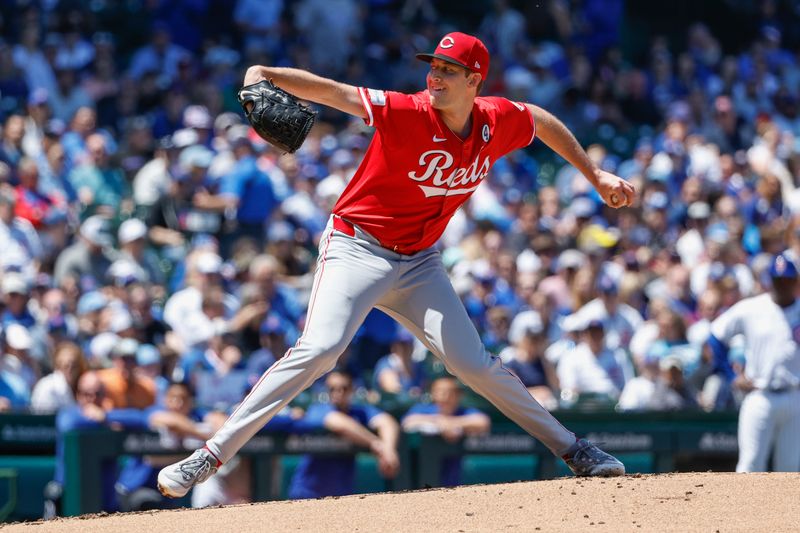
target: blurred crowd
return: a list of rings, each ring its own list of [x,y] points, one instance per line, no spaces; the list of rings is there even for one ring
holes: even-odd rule
[[[0,362],[0,411],[60,412],[61,430],[92,424],[140,427],[203,440],[302,331],[321,233],[331,209],[364,155],[372,132],[360,121],[324,109],[304,146],[295,154],[281,155],[247,128],[234,96],[250,64],[296,66],[358,85],[408,91],[422,90],[427,66],[412,55],[433,49],[440,35],[453,29],[479,34],[493,54],[485,91],[549,108],[575,132],[596,164],[633,182],[640,194],[635,207],[618,211],[606,208],[584,178],[537,143],[498,162],[482,186],[452,220],[439,245],[452,280],[485,343],[548,409],[735,410],[741,396],[719,371],[705,345],[711,321],[740,299],[769,289],[765,271],[772,256],[788,248],[800,254],[800,66],[797,42],[784,42],[792,20],[777,16],[778,2],[758,1],[755,39],[727,51],[704,23],[687,23],[681,47],[653,34],[644,61],[632,62],[621,49],[622,0],[519,2],[497,0],[450,19],[438,1],[422,0],[165,0],[137,3],[55,1],[4,3],[0,7],[0,272],[2,355]],[[405,430],[434,431],[453,437],[489,429],[486,416],[463,404],[458,383],[431,389],[445,371],[422,345],[383,314],[373,310],[340,361],[338,373],[319,380],[280,421],[295,429],[323,427],[351,436],[376,454],[382,474],[397,471],[391,449],[399,424],[379,408],[410,413],[400,420]],[[304,466],[294,491],[302,496],[331,465]],[[336,385],[357,401],[358,413],[336,403]],[[734,368],[741,373],[744,357],[733,345]],[[352,420],[368,431],[348,434]],[[449,393],[459,401],[437,407]]]

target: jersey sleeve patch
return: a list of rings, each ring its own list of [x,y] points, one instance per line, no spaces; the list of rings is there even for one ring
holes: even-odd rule
[[[386,95],[384,90],[367,89],[368,96],[370,101],[373,105],[380,106],[386,106]]]

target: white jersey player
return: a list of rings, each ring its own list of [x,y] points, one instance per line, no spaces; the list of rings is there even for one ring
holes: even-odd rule
[[[718,367],[733,380],[734,374],[727,360],[727,350],[733,336],[743,335],[745,342],[745,366],[743,375],[736,377],[733,384],[747,393],[740,410],[738,432],[739,454],[737,472],[766,471],[769,455],[773,453],[772,467],[776,471],[800,472],[800,345],[800,301],[796,297],[798,282],[798,268],[785,253],[774,257],[769,272],[772,282],[771,292],[741,300],[712,322],[710,342]]]

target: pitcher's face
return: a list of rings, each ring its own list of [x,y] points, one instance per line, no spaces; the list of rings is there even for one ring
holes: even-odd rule
[[[426,80],[432,106],[436,109],[446,109],[458,104],[466,99],[470,100],[475,97],[472,92],[480,80],[480,75],[469,71],[463,67],[435,58],[431,61]]]

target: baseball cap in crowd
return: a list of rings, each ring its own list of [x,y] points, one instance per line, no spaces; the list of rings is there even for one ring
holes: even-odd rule
[[[134,218],[124,221],[120,226],[118,232],[118,240],[122,245],[144,238],[147,233],[147,226],[139,219]]]
[[[782,253],[775,256],[769,268],[769,275],[773,278],[788,278],[792,279],[797,278],[799,274],[795,262],[786,253]]]
[[[248,146],[252,147],[252,143],[249,134],[249,127],[245,125],[242,124],[231,126],[226,133],[226,139],[233,149],[242,146]]]
[[[46,122],[43,128],[43,132],[44,136],[52,138],[57,138],[64,134],[67,128],[66,124],[63,120],[56,118],[52,118]]]
[[[192,250],[199,250],[201,249],[215,251],[219,249],[219,243],[216,237],[212,235],[205,233],[198,233],[193,236],[191,242],[191,246]]]
[[[294,231],[292,227],[288,222],[282,221],[276,221],[271,223],[267,232],[267,240],[272,243],[282,241],[292,241],[294,237]]]
[[[198,272],[204,274],[218,274],[222,266],[222,260],[220,256],[212,252],[205,252],[198,255],[195,261],[195,266]]]
[[[139,269],[136,264],[128,259],[122,258],[113,262],[106,272],[106,277],[118,287],[123,287],[135,282],[142,281]]]
[[[531,273],[538,272],[542,266],[542,262],[539,256],[531,249],[525,249],[517,256],[516,263],[516,268],[519,273]]]
[[[513,343],[517,343],[526,335],[540,335],[544,330],[544,325],[540,314],[534,310],[529,310],[517,314],[512,321],[509,327],[508,339]]]
[[[477,281],[481,283],[491,283],[495,281],[496,275],[487,261],[481,260],[475,260],[470,267],[470,275]]]
[[[80,227],[80,233],[85,239],[94,244],[102,247],[112,245],[112,240],[108,228],[106,219],[97,215],[94,215],[87,218]]]
[[[486,80],[489,68],[489,53],[485,45],[476,37],[459,32],[452,32],[443,37],[433,53],[417,53],[416,58],[428,62],[435,58],[455,64],[477,73],[481,74],[482,80]]]
[[[77,306],[77,311],[78,315],[84,315],[88,313],[95,312],[105,308],[108,303],[107,299],[100,291],[91,291],[82,295],[78,301]]]
[[[710,241],[720,244],[727,243],[730,237],[730,233],[726,224],[721,222],[710,225],[705,232],[705,238]]]
[[[556,263],[556,271],[560,271],[572,268],[577,269],[583,266],[586,260],[586,256],[580,251],[573,249],[566,249],[558,257]]]
[[[128,310],[124,308],[115,308],[109,322],[109,330],[114,333],[118,334],[134,327],[132,316]]]
[[[583,196],[574,198],[570,204],[569,209],[570,213],[577,218],[590,218],[596,213],[596,204],[590,198]]]
[[[17,350],[28,350],[32,347],[33,340],[31,335],[27,328],[19,324],[14,323],[8,325],[5,330],[5,341],[8,347]]]
[[[726,277],[733,277],[735,280],[735,275],[733,270],[731,267],[727,267],[726,265],[719,261],[715,261],[709,266],[708,277],[711,281],[719,281]]]
[[[112,348],[109,355],[113,358],[120,358],[125,357],[136,358],[139,346],[139,342],[134,339],[128,338],[119,339],[119,340]]]
[[[100,361],[107,361],[112,350],[119,340],[119,337],[115,334],[111,332],[102,332],[94,337],[89,344],[89,353],[93,359]]]
[[[619,289],[619,285],[617,281],[610,275],[606,274],[601,274],[598,278],[596,284],[596,288],[600,293],[609,294],[617,294]]]
[[[231,127],[235,125],[239,125],[243,124],[242,118],[239,114],[231,112],[224,112],[217,116],[214,122],[214,129],[220,132],[227,131]]]
[[[138,366],[146,366],[159,363],[161,362],[161,355],[157,347],[151,344],[140,344],[136,351],[136,361]]]
[[[210,129],[213,124],[212,118],[207,108],[201,105],[190,105],[184,110],[183,117],[183,122],[186,128]]]
[[[659,191],[655,191],[649,195],[645,203],[645,208],[652,210],[661,210],[667,208],[669,204],[669,199],[666,193]]]
[[[35,106],[42,105],[47,103],[49,99],[49,95],[47,89],[41,87],[35,89],[29,94],[28,101],[28,105]]]
[[[198,133],[194,130],[190,128],[185,128],[175,131],[172,135],[171,139],[175,148],[180,149],[196,144],[199,139]]]
[[[29,289],[28,284],[25,279],[21,274],[14,272],[8,272],[3,275],[1,287],[3,295],[18,294],[27,295]]]
[[[258,332],[262,335],[282,334],[286,332],[286,327],[282,320],[276,314],[271,314],[266,317],[261,324]]]
[[[689,205],[687,209],[687,216],[691,219],[700,220],[709,218],[711,213],[710,207],[708,203],[701,201],[696,201]]]
[[[182,168],[187,171],[194,167],[206,169],[210,167],[213,159],[213,153],[207,147],[200,145],[194,145],[186,148],[182,151],[179,157],[179,163]]]
[[[674,165],[672,160],[669,155],[663,152],[655,154],[646,170],[646,178],[652,181],[666,182],[670,177],[674,169]]]

